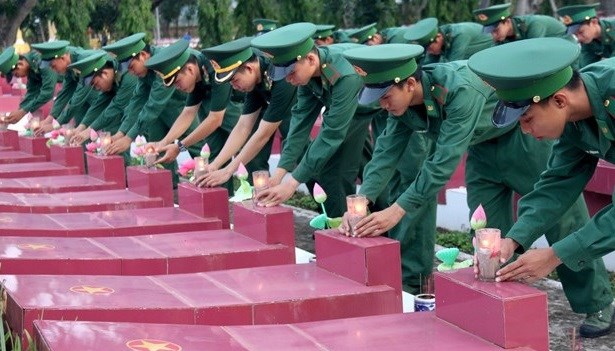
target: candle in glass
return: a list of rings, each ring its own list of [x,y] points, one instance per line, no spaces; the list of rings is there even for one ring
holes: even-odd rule
[[[7,113],[0,115],[0,130],[6,130],[7,128],[6,118],[8,117],[10,113],[8,111]]]
[[[261,170],[259,171],[255,171],[252,173],[253,187],[253,197],[255,200],[259,193],[263,191],[264,190],[268,189],[269,185],[269,172],[266,170]]]
[[[30,129],[33,134],[34,132],[34,131],[40,127],[40,121],[39,117],[32,117],[30,120]]]
[[[350,232],[352,236],[355,236],[354,232],[354,228],[359,221],[367,216],[367,211],[368,199],[364,195],[356,194],[354,195],[350,195],[346,197],[347,205],[348,219],[348,223],[350,227]]]
[[[102,131],[98,133],[98,137],[100,142],[100,146],[103,155],[106,155],[106,151],[107,147],[111,144],[111,136],[110,132],[106,132]]]
[[[149,146],[146,150],[146,151],[144,155],[145,166],[148,168],[153,168],[156,160],[157,156],[153,147]]]
[[[67,124],[62,126],[62,127],[64,130],[64,145],[66,146],[70,146],[70,140],[74,134],[74,131],[72,126]]]
[[[195,180],[202,176],[206,174],[207,172],[208,159],[203,157],[195,157],[194,159],[195,163],[194,176]]]
[[[476,255],[479,269],[478,280],[495,282],[496,274],[500,267],[500,249],[501,233],[499,229],[491,228],[482,228],[475,231],[476,241]]]

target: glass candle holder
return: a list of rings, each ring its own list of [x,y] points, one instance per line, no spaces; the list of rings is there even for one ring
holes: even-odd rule
[[[194,159],[195,163],[194,176],[195,181],[200,177],[206,174],[207,172],[208,159],[207,158],[199,157],[195,157]]]
[[[151,147],[148,147],[144,155],[144,162],[146,167],[148,168],[152,168],[154,167],[157,156],[153,147],[149,146]]]
[[[74,129],[72,125],[66,124],[61,127],[64,129],[64,146],[71,146],[70,140],[74,135]]]
[[[107,148],[111,143],[111,136],[110,132],[101,131],[97,133],[100,141],[100,145],[102,152],[103,156],[107,154],[106,150]]]
[[[491,228],[482,228],[475,231],[476,241],[476,254],[479,272],[478,276],[478,280],[491,282],[495,281],[496,273],[500,267],[500,251],[501,233],[499,229]]]
[[[269,188],[269,178],[270,176],[268,170],[261,170],[259,171],[255,171],[252,173],[253,187],[253,199],[255,202],[259,193]]]
[[[30,122],[30,130],[34,135],[34,131],[40,127],[40,118],[38,117],[31,117]]]
[[[4,131],[7,130],[8,124],[6,123],[6,119],[9,115],[11,113],[7,112],[0,115],[0,131]]]
[[[367,216],[367,211],[368,199],[363,195],[357,194],[349,195],[346,197],[348,217],[348,223],[350,227],[350,234],[355,237],[354,228],[359,221]]]

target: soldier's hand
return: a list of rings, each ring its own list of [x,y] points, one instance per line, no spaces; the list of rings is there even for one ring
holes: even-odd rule
[[[115,155],[120,154],[128,150],[130,147],[132,140],[128,137],[125,136],[117,140],[111,142],[104,150],[106,155]]]
[[[90,140],[90,130],[91,129],[87,128],[86,129],[82,131],[77,133],[71,138],[70,143],[72,145],[80,145],[89,140]]]
[[[509,261],[513,256],[516,249],[518,248],[519,244],[515,241],[509,238],[505,238],[501,240],[500,253],[500,262],[503,264]]]
[[[343,215],[341,224],[340,225],[338,228],[338,231],[342,234],[346,235],[347,236],[351,236],[350,225],[349,221],[348,220],[349,216],[347,211]]]
[[[162,157],[158,158],[155,163],[170,163],[176,160],[180,152],[179,151],[179,147],[175,144],[171,143],[173,144],[169,144],[162,147],[155,148],[155,151],[159,154],[157,155],[162,155]]]
[[[500,269],[496,274],[496,281],[519,281],[525,283],[532,283],[546,276],[562,263],[561,261],[557,256],[552,248],[548,248],[536,249],[532,249],[519,256],[517,260]]]
[[[405,214],[405,210],[395,203],[384,210],[373,213],[360,221],[357,224],[353,232],[355,237],[373,237],[381,235],[385,233],[392,228],[402,219]]]
[[[257,199],[258,205],[268,207],[276,206],[289,199],[294,193],[298,184],[294,185],[295,180],[291,181],[287,181],[266,190],[258,194]]]
[[[233,175],[233,171],[227,167],[223,168],[206,174],[203,179],[203,185],[207,187],[214,187],[222,184],[228,181]]]
[[[27,112],[21,109],[12,112],[7,116],[5,118],[5,123],[12,124],[19,122],[26,114]]]
[[[46,132],[47,133],[53,131],[53,127],[52,123],[48,123],[42,122],[39,126],[38,128],[34,129],[33,134],[38,137],[40,136],[44,136]]]

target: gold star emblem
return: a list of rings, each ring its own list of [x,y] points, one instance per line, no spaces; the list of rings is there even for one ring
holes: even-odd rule
[[[484,22],[488,20],[488,16],[483,13],[481,13],[477,15],[478,20],[482,22]]]
[[[561,18],[561,22],[565,25],[570,25],[573,21],[571,17],[567,15],[562,17]]]
[[[70,291],[74,292],[87,294],[92,295],[107,295],[115,292],[112,288],[104,287],[99,287],[87,285],[81,285],[79,286],[74,286],[70,288]]]
[[[263,25],[259,23],[256,27],[257,32],[258,31],[262,31],[264,29]]]
[[[55,246],[48,244],[21,244],[16,246],[19,248],[25,250],[51,250],[55,249]]]
[[[182,350],[181,346],[171,342],[161,340],[149,339],[137,339],[126,342],[126,346],[130,349],[136,351],[180,351]]]

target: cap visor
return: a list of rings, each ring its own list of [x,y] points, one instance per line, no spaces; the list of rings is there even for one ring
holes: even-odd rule
[[[82,84],[86,86],[90,86],[94,77],[94,75],[93,74],[83,78],[82,83]]]
[[[522,107],[516,108],[506,106],[505,102],[499,101],[496,106],[492,117],[492,121],[495,126],[499,128],[506,127],[514,123],[519,120],[522,115],[530,108],[530,104]]]
[[[388,90],[392,87],[392,84],[385,87],[380,87],[376,88],[372,87],[363,87],[359,94],[358,103],[361,105],[370,105],[375,102],[377,102],[380,98],[386,94]]]
[[[497,26],[497,22],[496,24],[488,25],[483,26],[483,30],[482,28],[483,33],[487,34],[491,34],[495,29]]]
[[[50,67],[51,60],[41,60],[39,66],[40,69],[42,69]]]
[[[582,24],[572,24],[574,25],[569,25],[567,28],[567,34],[573,35],[577,33]]]
[[[215,81],[218,83],[224,83],[230,80],[233,76],[236,71],[237,70],[232,70],[232,71],[221,73],[216,73],[215,76]]]
[[[287,66],[281,66],[271,65],[270,69],[268,70],[269,76],[273,81],[278,81],[284,79],[289,73],[293,71],[296,64],[296,62],[293,63]]]

